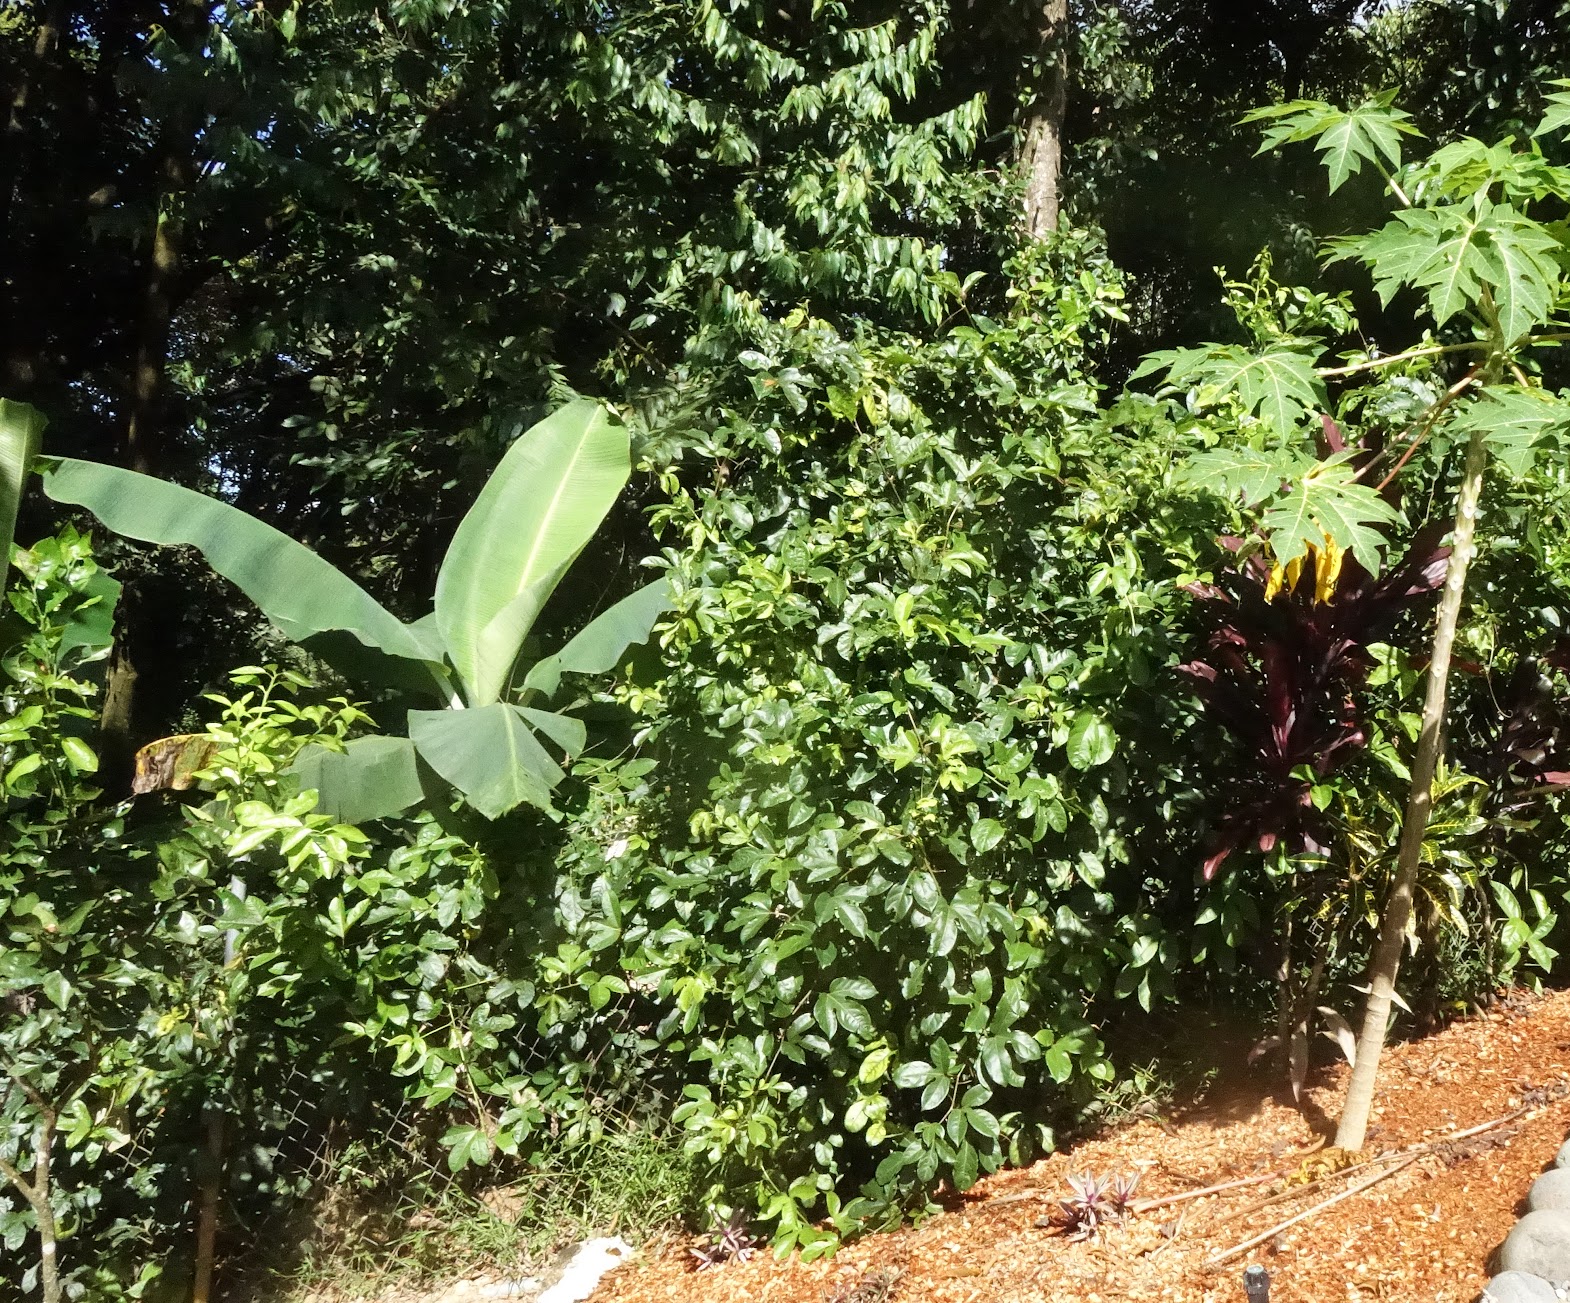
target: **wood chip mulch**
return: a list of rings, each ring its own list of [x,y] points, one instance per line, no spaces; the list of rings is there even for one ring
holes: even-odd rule
[[[1271,1303],[1358,1303],[1375,1300],[1471,1303],[1486,1280],[1488,1260],[1518,1216],[1530,1181],[1553,1159],[1570,1126],[1570,991],[1540,996],[1518,992],[1483,1016],[1460,1021],[1427,1038],[1386,1049],[1366,1156],[1429,1147],[1400,1170],[1216,1267],[1206,1261],[1379,1172],[1378,1165],[1340,1175],[1334,1155],[1323,1152],[1325,1126],[1339,1109],[1346,1068],[1318,1072],[1301,1111],[1268,1095],[1269,1087],[1215,1093],[1165,1117],[1128,1123],[1033,1165],[984,1179],[950,1210],[912,1227],[859,1239],[825,1262],[776,1261],[770,1253],[696,1272],[685,1241],[654,1249],[605,1280],[594,1303],[1114,1303],[1162,1300],[1243,1303],[1243,1267],[1261,1264],[1272,1274]],[[1147,1200],[1273,1172],[1281,1177],[1153,1209],[1095,1241],[1072,1242],[1047,1221],[1066,1191],[1065,1176],[1087,1168],[1099,1173],[1143,1173],[1137,1195]],[[1512,1115],[1513,1120],[1447,1145],[1443,1137]],[[1257,1208],[1266,1197],[1289,1191],[1291,1196]]]

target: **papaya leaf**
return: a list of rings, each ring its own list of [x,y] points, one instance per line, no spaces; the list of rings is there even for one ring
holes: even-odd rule
[[[1307,554],[1308,548],[1322,549],[1327,537],[1340,549],[1355,556],[1364,567],[1375,572],[1380,566],[1387,539],[1373,526],[1398,521],[1401,514],[1368,486],[1354,481],[1355,471],[1344,459],[1347,454],[1336,454],[1297,478],[1263,513],[1260,524],[1267,532],[1277,563],[1285,565]]]
[[[1534,137],[1553,132],[1564,132],[1570,128],[1570,80],[1558,79],[1549,84],[1562,88],[1545,96],[1546,110],[1543,118],[1533,133]]]
[[[1507,345],[1515,343],[1548,318],[1562,276],[1556,255],[1561,251],[1559,241],[1538,223],[1501,204],[1493,209],[1487,228],[1488,241],[1483,250],[1487,269],[1486,278],[1492,286],[1502,335]]]
[[[1289,454],[1261,452],[1255,449],[1222,447],[1196,455],[1178,472],[1178,484],[1209,492],[1228,500],[1240,499],[1245,506],[1255,505],[1278,494],[1286,481],[1292,478],[1303,463]]]
[[[1494,205],[1480,194],[1467,203],[1400,212],[1381,229],[1368,235],[1331,241],[1332,262],[1354,257],[1369,267],[1382,302],[1388,304],[1400,288],[1413,287],[1424,292],[1437,325],[1475,306],[1486,287],[1492,292],[1505,342],[1514,343],[1547,317],[1561,275],[1555,256],[1559,242],[1543,227],[1506,205]]]
[[[1570,423],[1570,403],[1540,390],[1512,387],[1486,390],[1478,400],[1468,405],[1452,419],[1451,428],[1466,433],[1482,428],[1489,449],[1513,476],[1521,477],[1529,470],[1536,453],[1546,440]]]
[[[1166,363],[1171,384],[1196,388],[1199,406],[1216,406],[1234,395],[1246,412],[1257,416],[1281,435],[1288,436],[1298,425],[1308,410],[1324,406],[1324,389],[1314,370],[1315,357],[1305,350],[1307,340],[1272,345],[1259,354],[1235,345],[1218,345],[1205,349],[1181,349],[1149,359],[1137,374],[1150,374],[1152,360]]]
[[[1360,173],[1365,162],[1393,171],[1401,166],[1401,137],[1420,135],[1407,113],[1393,107],[1395,91],[1382,93],[1349,110],[1342,110],[1322,101],[1299,100],[1255,110],[1240,119],[1245,123],[1268,122],[1258,153],[1264,153],[1286,143],[1312,141],[1329,171],[1329,190],[1334,193],[1350,176]]]

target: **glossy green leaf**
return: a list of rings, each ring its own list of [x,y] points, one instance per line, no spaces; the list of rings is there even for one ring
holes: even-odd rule
[[[993,849],[1004,839],[1005,831],[1002,824],[995,819],[985,818],[977,821],[970,829],[970,837],[973,847],[981,854]]]
[[[497,702],[527,635],[546,600],[604,518],[630,475],[628,432],[595,403],[580,400],[562,408],[521,435],[510,448],[458,528],[442,566],[436,589],[436,622],[473,707]]]
[[[39,450],[46,421],[39,411],[27,404],[0,398],[0,594],[4,591],[18,508],[28,473]]]
[[[90,600],[73,606],[68,613],[60,638],[59,653],[63,663],[84,664],[101,658],[109,652],[113,644],[115,612],[123,586],[106,571],[98,570],[84,583],[82,591]]]
[[[108,527],[125,536],[162,545],[188,544],[197,548],[216,571],[236,584],[285,635],[299,641],[332,629],[348,631],[363,644],[414,661],[438,660],[441,649],[413,628],[400,622],[355,582],[307,548],[267,524],[230,505],[166,481],[113,466],[62,457],[44,469],[44,489],[54,501],[85,507]]]
[[[1075,716],[1070,726],[1067,751],[1069,762],[1076,770],[1086,770],[1102,765],[1111,759],[1116,747],[1116,734],[1110,725],[1098,715],[1089,711],[1083,711]]]
[[[61,750],[71,768],[77,773],[95,773],[100,765],[97,755],[83,739],[68,735],[60,738]]]

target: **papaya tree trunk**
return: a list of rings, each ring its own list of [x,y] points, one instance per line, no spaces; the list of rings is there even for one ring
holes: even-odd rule
[[[1478,508],[1487,456],[1483,430],[1473,429],[1468,444],[1453,531],[1452,548],[1436,625],[1426,683],[1425,700],[1394,875],[1370,965],[1368,997],[1353,1069],[1336,1136],[1337,1148],[1359,1151],[1364,1146],[1379,1066],[1410,916],[1445,721],[1449,665],[1463,599],[1466,575],[1473,552]]]
[[[1039,86],[1026,118],[1020,163],[1025,183],[1024,210],[1025,234],[1036,240],[1057,228],[1059,219],[1063,129],[1066,110],[1068,71],[1067,54],[1068,0],[1042,0],[1040,24]]]

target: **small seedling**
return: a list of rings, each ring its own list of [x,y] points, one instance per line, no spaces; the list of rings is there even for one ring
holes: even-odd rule
[[[718,1209],[710,1208],[713,1227],[704,1241],[689,1251],[697,1260],[696,1269],[701,1271],[731,1261],[748,1261],[757,1251],[757,1245],[748,1232],[745,1214],[739,1210],[722,1217]]]
[[[1140,1175],[1113,1174],[1102,1176],[1088,1171],[1068,1176],[1067,1181],[1072,1193],[1070,1198],[1059,1200],[1069,1239],[1085,1239],[1097,1235],[1106,1224],[1124,1224],[1131,1211],[1134,1191],[1138,1186]]]

